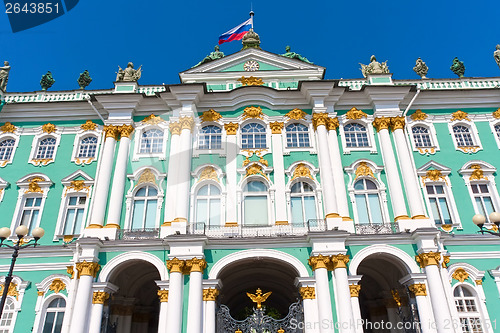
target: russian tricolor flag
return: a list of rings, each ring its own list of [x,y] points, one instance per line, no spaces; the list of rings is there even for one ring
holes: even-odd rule
[[[253,23],[253,19],[251,16],[251,18],[232,29],[219,36],[219,40],[218,45],[222,44],[226,42],[230,42],[236,40],[241,40],[246,33],[252,28]]]

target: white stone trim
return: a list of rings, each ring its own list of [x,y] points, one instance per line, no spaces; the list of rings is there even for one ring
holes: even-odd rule
[[[16,129],[13,133],[9,132],[4,132],[0,133],[0,142],[1,142],[8,139],[13,139],[15,142],[13,147],[12,148],[12,152],[10,158],[7,160],[0,160],[0,168],[12,163],[14,157],[20,140],[20,132],[19,128],[16,128]]]
[[[492,134],[494,137],[498,147],[500,150],[500,135],[497,134],[495,130],[495,126],[498,125],[500,125],[500,119],[498,119],[494,118],[493,121],[489,121],[490,129],[491,127]]]
[[[0,202],[2,201],[5,194],[5,190],[8,186],[9,184],[10,183],[4,180],[4,179],[0,177]]]
[[[249,182],[258,181],[263,183],[267,186],[266,197],[267,195],[268,215],[268,224],[273,226],[275,222],[274,220],[275,214],[274,210],[275,204],[274,200],[275,194],[275,189],[274,184],[269,180],[271,179],[266,178],[261,175],[253,175],[241,178],[239,185],[237,189],[238,217],[238,221],[240,221],[242,226],[245,225],[244,216],[244,208],[245,193],[244,188]],[[260,163],[256,162],[252,162],[247,165],[247,167],[255,163],[257,163],[263,167],[266,167]],[[270,171],[268,172],[262,168],[262,169],[266,175],[269,175]],[[273,168],[266,168],[271,170]]]
[[[428,155],[433,154],[441,149],[440,148],[438,141],[436,130],[433,123],[429,119],[423,120],[419,120],[411,121],[411,117],[407,117],[408,122],[406,124],[406,130],[409,136],[410,141],[413,152],[418,152],[422,155]],[[418,126],[425,127],[429,132],[429,138],[430,136],[432,146],[424,148],[416,148],[415,141],[412,130],[414,126]]]
[[[7,296],[7,298],[12,300],[14,304],[13,315],[11,319],[11,325],[9,328],[9,332],[14,332],[17,316],[22,307],[22,303],[26,289],[31,283],[30,281],[26,281],[18,276],[14,275],[11,283],[15,283],[17,286],[17,290],[19,294],[17,298],[12,296]],[[3,285],[5,282],[5,276],[0,277],[0,281]]]
[[[61,274],[52,274],[43,279],[41,282],[36,284],[37,290],[39,291],[43,291],[45,295],[41,296],[37,296],[44,298],[47,292],[49,292],[49,288],[52,282],[56,279],[62,280],[66,286],[66,294],[69,294],[70,290],[67,289],[70,287],[71,280],[70,280],[69,276]]]
[[[453,300],[455,299],[454,292],[455,289],[460,286],[464,287],[470,291],[472,291],[477,302],[479,315],[481,320],[481,324],[485,332],[492,333],[494,332],[492,328],[492,324],[486,306],[486,299],[482,285],[472,284],[468,282],[464,281],[465,282],[458,282],[451,286],[451,291],[453,296]],[[457,311],[458,316],[460,316],[460,312]],[[464,268],[468,272],[471,270]],[[463,264],[455,264],[458,265],[465,265]]]
[[[311,154],[317,154],[317,141],[315,136],[315,132],[311,121],[312,117],[311,115],[305,115],[306,120],[301,119],[297,120],[293,119],[288,119],[290,120],[284,122],[284,126],[282,132],[282,140],[283,154],[288,155],[292,152],[308,152]],[[288,147],[287,142],[286,127],[294,123],[301,124],[308,128],[309,139],[310,147]]]
[[[141,122],[135,123],[134,139],[134,143],[132,157],[132,161],[139,161],[140,158],[150,158],[152,157],[157,158],[160,160],[166,160],[167,150],[167,142],[169,139],[169,132],[168,128],[170,122],[164,121],[157,124],[153,125],[146,123]],[[153,129],[157,129],[163,132],[162,151],[158,153],[140,153],[140,144],[143,132]]]
[[[84,130],[80,128],[75,136],[71,160],[73,162],[77,165],[87,164],[91,164],[93,162],[98,160],[98,156],[101,149],[100,148],[102,140],[102,133],[100,129],[103,127],[97,125],[98,129],[96,130]],[[83,160],[80,160],[77,155],[78,155],[82,139],[93,136],[97,138],[96,149],[96,153],[94,157]]]
[[[194,179],[198,179],[202,169],[208,166],[213,167],[216,171],[218,176],[219,182],[212,179],[205,179],[194,183],[191,188],[190,197],[190,221],[195,223],[201,221],[197,221],[196,214],[196,199],[199,189],[206,185],[214,185],[219,189],[220,193],[220,203],[221,207],[220,218],[220,225],[224,226],[226,219],[226,204],[227,192],[225,187],[221,180],[224,175],[221,170],[219,166],[213,165],[209,165],[205,164],[205,165],[198,167],[193,174]]]
[[[221,271],[229,265],[238,261],[251,258],[270,259],[278,260],[294,268],[300,278],[305,278],[310,277],[308,270],[300,260],[290,254],[280,251],[272,249],[251,249],[249,250],[244,250],[232,253],[218,260],[209,271],[208,278],[211,279],[217,279]]]
[[[103,266],[98,277],[98,282],[108,282],[112,274],[116,268],[125,263],[130,261],[139,260],[147,262],[155,266],[157,269],[160,276],[160,280],[168,280],[169,277],[165,263],[159,258],[152,254],[146,252],[138,251],[131,251],[124,253],[120,254],[108,261],[106,265]]]
[[[38,127],[40,128],[35,129],[34,137],[32,143],[30,155],[28,163],[32,164],[36,166],[42,165],[46,165],[54,162],[57,155],[58,147],[59,147],[62,133],[63,130],[61,128],[56,126],[56,131],[49,134],[42,131],[42,126]],[[54,138],[56,141],[52,158],[44,163],[37,162],[35,159],[41,141],[47,138]]]
[[[32,332],[37,333],[41,333],[43,328],[47,309],[50,302],[56,298],[63,298],[66,303],[66,307],[64,308],[65,316],[68,309],[68,297],[61,293],[54,293],[47,296],[38,296],[36,305],[35,310],[35,321],[34,326]]]
[[[500,266],[499,266],[495,269],[493,269],[489,271],[490,275],[493,277],[498,289],[499,297],[500,299]]]
[[[202,154],[218,154],[221,156],[226,156],[226,148],[227,134],[222,123],[209,121],[205,122],[200,122],[199,118],[195,118],[195,126],[193,130],[193,135],[194,139],[193,146],[193,151],[192,153],[193,157],[198,157]],[[199,149],[199,139],[201,132],[202,128],[210,125],[215,126],[221,129],[221,149]]]
[[[404,251],[398,248],[388,245],[378,244],[366,247],[359,251],[352,259],[349,266],[349,271],[350,275],[357,275],[357,270],[362,261],[371,255],[377,254],[378,255],[382,254],[386,254],[394,257],[395,261],[397,260],[405,265],[408,273],[422,273],[414,258],[412,257]]]
[[[470,154],[474,153],[483,149],[479,136],[479,134],[474,122],[468,121],[462,120],[464,121],[454,121],[448,123],[449,132],[455,148],[455,150]],[[453,127],[458,125],[468,127],[474,144],[475,145],[471,147],[478,147],[472,151],[467,151],[467,147],[462,147],[466,150],[460,148],[457,143],[457,141],[453,131]]]
[[[374,119],[373,115],[369,115],[360,119],[347,119],[346,115],[338,116],[340,122],[339,131],[341,139],[343,154],[349,154],[353,151],[367,151],[373,154],[377,153],[376,143],[375,143],[373,126],[372,123]],[[347,147],[345,136],[344,127],[349,124],[353,124],[355,123],[360,124],[366,128],[369,145],[368,147]]]
[[[452,276],[456,269],[461,268],[462,268],[468,273],[471,280],[475,281],[483,278],[485,274],[485,271],[481,271],[476,268],[472,265],[467,263],[455,263],[447,267],[448,275],[448,277],[450,281],[452,280]]]

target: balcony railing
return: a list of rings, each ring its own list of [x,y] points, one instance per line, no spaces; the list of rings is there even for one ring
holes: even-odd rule
[[[273,237],[296,236],[306,235],[310,231],[326,231],[326,226],[325,221],[321,219],[316,219],[301,223],[297,223],[278,225],[229,225],[225,226],[213,225],[208,225],[203,222],[193,223],[188,224],[187,229],[187,234],[197,234],[204,235],[215,238],[237,238],[260,237]]]
[[[355,224],[355,230],[356,234],[389,234],[398,233],[399,231],[399,227],[397,223],[375,224],[371,224],[365,223],[367,224]]]
[[[146,228],[142,229],[118,229],[117,232],[117,239],[127,240],[136,239],[152,239],[159,238],[159,229],[157,228]]]

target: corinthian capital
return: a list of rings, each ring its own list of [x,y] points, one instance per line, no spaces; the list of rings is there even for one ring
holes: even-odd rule
[[[320,254],[316,256],[311,256],[308,260],[308,262],[311,267],[313,271],[319,268],[323,268],[327,269],[331,262],[329,257],[328,257]]]
[[[175,272],[182,273],[185,265],[185,260],[179,260],[178,258],[174,258],[170,260],[167,260],[166,262],[167,268],[171,274],[172,273]]]
[[[424,268],[431,265],[438,265],[439,267],[439,263],[441,258],[441,254],[438,252],[431,252],[433,251],[426,253],[422,253],[418,255],[415,257],[421,268]]]
[[[208,266],[205,259],[199,259],[195,257],[195,258],[188,260],[185,261],[185,267],[184,265],[185,273],[188,274],[192,272],[199,272],[203,273],[204,269]]]
[[[317,129],[317,127],[322,125],[326,127],[329,121],[328,113],[324,112],[325,113],[313,113],[312,118],[313,126],[316,131]]]
[[[335,255],[332,255],[331,258],[333,269],[342,268],[347,268],[346,264],[350,261],[349,256],[344,254],[339,254]]]
[[[389,129],[389,127],[391,123],[391,118],[383,117],[377,117],[373,122],[373,126],[376,128],[377,132],[384,129]]]

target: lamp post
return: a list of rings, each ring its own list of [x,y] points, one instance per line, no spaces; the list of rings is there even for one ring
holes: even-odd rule
[[[473,223],[477,225],[479,228],[481,233],[484,234],[485,232],[500,237],[500,232],[498,231],[500,227],[500,213],[498,212],[492,212],[489,216],[489,220],[497,226],[497,232],[494,232],[484,228],[484,225],[486,221],[486,217],[484,215],[478,214],[474,215],[472,219]]]
[[[29,229],[26,226],[22,225],[15,229],[15,233],[18,237],[18,241],[13,246],[3,243],[5,239],[11,235],[11,230],[6,227],[0,228],[0,247],[5,246],[9,248],[14,250],[9,271],[5,279],[3,292],[2,297],[0,303],[0,319],[2,318],[3,310],[12,278],[13,271],[16,260],[17,259],[19,250],[28,247],[32,245],[36,247],[38,240],[43,236],[45,232],[42,228],[38,227],[32,230],[32,235],[35,241],[36,242],[22,245],[22,239],[29,233]]]

